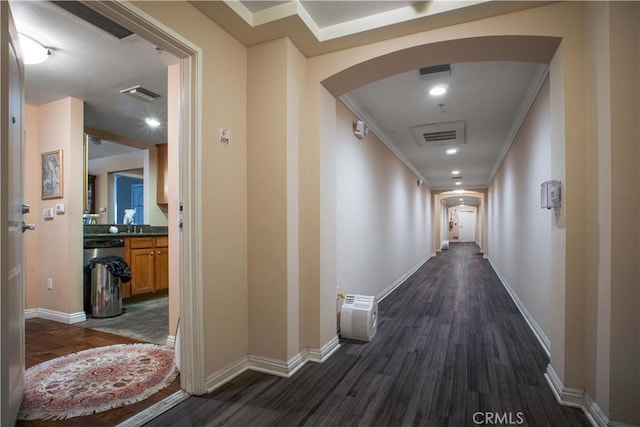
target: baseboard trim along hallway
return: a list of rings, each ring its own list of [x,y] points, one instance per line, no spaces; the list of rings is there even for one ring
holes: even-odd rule
[[[526,321],[529,327],[535,335],[549,358],[551,356],[550,349],[550,340],[529,312],[524,304],[519,298],[516,292],[515,292],[491,259],[490,257],[485,256],[504,287]]]
[[[559,405],[544,375],[550,361],[535,335],[487,260],[477,255],[477,246],[472,243],[454,243],[450,249],[425,263],[401,286],[379,303],[377,335],[369,343],[341,339],[339,348],[322,364],[302,363],[304,352],[288,361],[273,361],[281,371],[294,367],[296,374],[287,378],[257,372],[248,366],[257,359],[248,356],[209,380],[207,385],[225,384],[207,395],[193,396],[148,423],[148,427],[172,425],[250,425],[258,420],[265,425],[342,425],[477,425],[484,415],[522,421],[523,425],[552,425],[589,426],[591,422],[580,409]]]

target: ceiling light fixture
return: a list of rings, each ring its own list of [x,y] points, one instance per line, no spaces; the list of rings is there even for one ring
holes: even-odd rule
[[[145,121],[149,127],[158,127],[160,124],[161,123],[157,120],[153,118],[146,118]]]
[[[434,96],[439,96],[444,95],[447,91],[447,86],[445,85],[438,85],[431,87],[429,91],[429,95]]]
[[[460,171],[459,170],[455,170],[450,173],[453,175],[459,175],[460,173]]]
[[[51,55],[51,51],[43,46],[39,43],[27,36],[23,34],[19,34],[19,41],[24,63],[29,65],[34,64],[38,64],[44,62]]]
[[[446,154],[450,155],[454,155],[459,151],[456,148],[446,149]]]
[[[454,185],[459,185],[463,184],[459,181],[454,183],[456,184]]]
[[[464,199],[463,198],[459,198],[459,201],[463,201]]]

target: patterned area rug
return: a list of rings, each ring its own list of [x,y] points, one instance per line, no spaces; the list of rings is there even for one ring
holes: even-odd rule
[[[28,369],[25,373],[25,395],[18,419],[28,420],[39,419],[58,420],[100,412],[134,403],[145,399],[170,384],[178,374],[174,361],[174,351],[152,344],[120,344],[86,350],[45,362]]]

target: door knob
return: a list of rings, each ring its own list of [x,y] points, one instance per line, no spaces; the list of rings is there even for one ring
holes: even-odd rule
[[[24,232],[28,230],[30,230],[32,231],[36,229],[36,225],[32,224],[26,224],[23,220],[22,225],[22,231]]]

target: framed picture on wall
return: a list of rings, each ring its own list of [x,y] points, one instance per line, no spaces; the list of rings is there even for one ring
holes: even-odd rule
[[[55,199],[63,197],[63,149],[49,152],[41,153],[42,161],[41,166],[42,188],[42,199]]]

